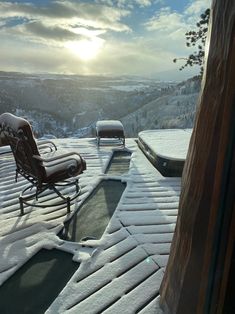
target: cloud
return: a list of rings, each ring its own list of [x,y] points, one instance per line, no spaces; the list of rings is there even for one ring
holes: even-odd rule
[[[130,14],[128,10],[106,6],[94,3],[93,4],[79,1],[64,0],[50,2],[47,6],[42,6],[30,3],[20,3],[0,2],[0,33],[1,47],[5,41],[5,46],[9,47],[14,43],[13,51],[17,52],[10,58],[10,54],[4,53],[3,49],[0,50],[1,67],[5,68],[7,64],[10,69],[13,65],[13,61],[18,60],[15,65],[21,71],[25,69],[25,65],[34,72],[37,67],[42,71],[57,71],[61,71],[61,64],[63,64],[63,71],[74,72],[74,68],[81,73],[84,69],[84,65],[71,51],[70,47],[84,47],[84,42],[91,43],[102,43],[102,47],[106,40],[102,38],[106,33],[119,32],[131,32],[130,27],[122,22],[122,18]],[[58,57],[49,66],[45,56],[47,55],[50,60],[57,52],[57,48],[61,49],[58,53],[64,56],[63,62]],[[75,63],[80,66],[74,67],[71,60]],[[11,62],[11,67],[9,64],[9,57]],[[94,73],[94,67],[90,70]],[[38,49],[38,53],[34,52]],[[53,55],[53,48],[55,50]]]
[[[133,75],[143,75],[148,76],[152,75],[158,71],[164,71],[172,68],[172,60],[174,56],[171,52],[167,52],[162,49],[160,49],[152,42],[146,42],[145,38],[139,38],[128,42],[120,42],[116,40],[111,41],[107,41],[103,48],[102,53],[98,58],[86,64],[86,73],[92,74],[97,73],[111,75],[115,73],[117,75],[122,75],[126,74]]]
[[[167,56],[163,58],[165,62],[167,58],[167,61],[165,65],[166,68],[170,66],[170,64],[174,58],[179,58],[187,56],[196,49],[192,47],[186,47],[186,43],[185,34],[188,30],[196,29],[196,23],[199,19],[200,15],[206,8],[210,7],[210,0],[195,0],[188,5],[182,12],[178,12],[173,10],[169,7],[164,7],[159,10],[147,21],[143,24],[146,30],[145,38],[147,42],[148,37],[150,42],[152,42],[152,46],[157,45],[161,48],[161,54],[164,50]],[[177,63],[177,68],[180,68],[180,63]],[[152,41],[151,37],[155,39]]]
[[[60,41],[77,40],[85,38],[65,28],[60,27],[56,26],[48,26],[39,21],[34,21],[25,24],[16,28],[15,33],[21,34],[28,37],[36,38],[40,38],[47,41],[48,39],[56,41]]]
[[[41,71],[54,71],[74,73],[88,71],[95,74],[95,69],[91,61],[89,66],[84,64],[78,56],[69,47],[84,47],[84,42],[89,43],[98,43],[103,46],[106,40],[100,37],[108,32],[110,34],[113,32],[131,32],[130,27],[122,22],[122,18],[127,16],[132,12],[122,8],[112,7],[102,4],[68,0],[62,0],[58,1],[50,1],[48,5],[42,5],[30,3],[4,2],[0,2],[0,38],[3,48],[0,53],[0,65],[2,69],[11,69],[15,67],[24,72],[26,68],[30,71],[36,71],[37,68]]]
[[[46,72],[92,74],[127,74],[151,76],[157,73],[174,69],[178,72],[179,64],[173,64],[172,59],[190,54],[189,50],[185,45],[185,32],[195,27],[195,20],[200,14],[196,14],[197,8],[202,7],[202,1],[198,0],[192,2],[181,12],[176,12],[169,7],[165,7],[157,10],[164,0],[97,0],[92,2],[84,1],[60,0],[62,1],[50,1],[47,6],[25,3],[0,2],[0,38],[1,42],[0,61],[0,68],[4,70],[13,70],[29,72]],[[101,47],[97,57],[85,62],[79,58],[77,51],[82,49],[82,42],[99,43]],[[152,16],[146,20],[149,12],[153,12]],[[137,11],[139,19],[134,19]],[[141,9],[132,10],[134,6]],[[143,8],[147,8],[146,13]],[[132,24],[132,29],[128,23]],[[154,13],[152,8],[156,9]]]
[[[45,46],[32,44],[27,46],[20,41],[9,43],[6,38],[2,42],[0,65],[1,70],[14,70],[26,72],[42,72],[80,74],[125,75],[123,74],[134,75],[139,75],[150,76],[156,74],[156,72],[169,70],[173,68],[177,69],[177,65],[173,64],[172,60],[175,56],[175,52],[165,50],[167,43],[163,47],[159,47],[156,40],[143,37],[133,39],[129,41],[120,41],[116,39],[107,40],[104,44],[98,58],[94,58],[88,62],[84,62],[75,54],[70,50],[62,46],[58,47],[50,45],[45,50]]]
[[[197,0],[193,2],[186,8],[186,9],[184,13],[188,15],[198,16],[205,10],[211,6],[211,0]]]
[[[162,50],[172,54],[174,56],[171,60],[175,58],[189,53],[186,47],[185,42],[185,34],[190,27],[182,14],[173,11],[168,7],[166,7],[161,9],[151,18],[147,21],[144,25],[147,31],[145,35],[146,40],[148,37],[150,42],[154,45],[161,47]]]
[[[184,20],[183,15],[176,12],[172,12],[170,8],[171,7],[165,7],[161,9],[152,17],[144,24],[147,30],[150,31],[163,31],[166,33],[168,33],[177,29],[185,29],[186,25],[185,21]]]
[[[136,3],[137,4],[141,7],[146,7],[151,5],[152,3],[152,1],[150,0],[137,0],[135,1]]]
[[[0,3],[0,10],[1,14],[0,23],[2,19],[17,19],[21,18],[22,20],[39,21],[43,20],[44,25],[57,25],[70,26],[82,25],[85,27],[100,28],[115,31],[131,31],[129,27],[121,22],[122,18],[131,13],[127,10],[102,5],[72,1],[64,1],[55,1],[51,2],[46,6],[37,6],[31,3],[12,3],[8,2]]]
[[[160,42],[163,47],[167,42],[169,47],[168,50],[170,51],[174,51],[177,53],[176,57],[181,50],[181,55],[185,53],[187,56],[190,52],[190,49],[185,47],[185,33],[189,30],[196,28],[196,23],[199,19],[200,15],[206,8],[210,7],[211,0],[196,0],[190,3],[181,13],[173,10],[169,7],[162,8],[155,13],[148,21],[144,23],[144,26],[148,32],[155,36],[156,40]],[[175,48],[178,47],[178,49]]]
[[[69,18],[73,16],[74,15],[74,11],[62,1],[60,2],[55,1],[50,4],[51,5],[45,6],[37,6],[32,3],[25,2],[25,3],[10,2],[6,2],[0,3],[1,17],[28,17],[26,18],[40,17],[61,18],[61,17],[65,18]]]
[[[167,32],[169,33],[172,30],[177,30],[184,29],[194,27],[200,16],[201,13],[211,5],[211,0],[195,0],[189,4],[182,12],[173,11],[170,7],[166,7],[162,8],[155,13],[144,25],[148,31],[157,31],[155,30]]]
[[[141,8],[142,8],[150,6],[154,3],[164,3],[162,2],[166,0],[114,0],[116,1],[110,0],[97,0],[98,3],[102,3],[111,6],[115,6],[119,8],[126,8],[133,9],[135,5]]]

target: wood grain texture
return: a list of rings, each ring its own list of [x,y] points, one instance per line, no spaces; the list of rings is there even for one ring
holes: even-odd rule
[[[178,217],[169,260],[161,288],[161,303],[166,313],[204,313],[211,286],[211,268],[215,258],[215,248],[217,244],[218,229],[222,227],[218,225],[218,221],[227,193],[234,146],[235,70],[235,0],[213,0],[210,23],[210,46],[203,79],[201,95],[199,101],[195,125],[190,143],[189,150],[183,173],[182,186]],[[234,205],[234,198],[228,202]]]

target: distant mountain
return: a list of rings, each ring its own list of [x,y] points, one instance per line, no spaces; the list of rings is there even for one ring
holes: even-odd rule
[[[175,128],[192,128],[193,126],[195,114],[195,108],[200,88],[200,82],[199,78],[194,78],[181,83],[177,85],[166,95],[159,97],[124,117],[121,120],[129,137],[134,137],[139,132],[143,130],[150,129]]]
[[[200,88],[200,83],[198,79],[188,80],[179,84],[175,82],[165,82],[137,77],[124,76],[120,77],[88,76],[64,75],[44,75],[0,72],[0,113],[8,111],[27,118],[32,124],[34,131],[38,137],[47,136],[65,137],[70,136],[82,137],[87,136],[93,136],[96,121],[103,119],[117,119],[123,122],[127,136],[136,136],[139,131],[148,128],[185,127],[191,127],[193,123],[196,99]]]
[[[185,81],[191,78],[192,77],[197,76],[200,71],[199,67],[188,67],[190,68],[186,68],[182,71],[178,71],[174,70],[176,69],[159,72],[158,73],[156,78],[161,78],[161,80],[169,80],[170,77],[170,80],[179,82],[181,81]],[[178,67],[180,67],[180,63],[179,62]]]

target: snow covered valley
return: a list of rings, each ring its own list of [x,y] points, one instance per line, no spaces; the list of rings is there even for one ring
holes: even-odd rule
[[[48,137],[52,138],[71,137],[81,138],[94,136],[96,120],[108,119],[121,120],[124,126],[126,137],[136,137],[139,131],[158,128],[192,128],[197,100],[200,88],[200,81],[195,78],[181,83],[173,82],[164,82],[154,79],[147,79],[127,76],[119,77],[52,75],[30,75],[19,73],[0,72],[0,114],[7,111],[26,118],[30,121],[37,137]]]

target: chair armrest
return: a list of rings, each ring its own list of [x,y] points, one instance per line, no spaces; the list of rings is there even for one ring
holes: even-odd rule
[[[48,148],[50,148],[51,153],[54,150],[52,149],[57,150],[57,148],[55,144],[53,144],[55,143],[49,140],[45,140],[41,141],[38,141],[36,142],[39,149]]]
[[[79,167],[79,171],[82,171],[86,169],[86,164],[82,158],[78,153],[74,153],[72,152],[70,153],[65,154],[58,156],[52,157],[47,159],[42,157],[38,155],[33,155],[33,158],[38,160],[45,165],[43,166],[46,167],[50,167],[57,166],[61,164],[65,163],[69,161],[73,161],[76,162],[77,166]],[[80,165],[78,159],[71,157],[74,155],[78,156],[80,160]]]
[[[58,161],[63,158],[67,157],[71,157],[70,159],[74,159],[76,158],[72,158],[72,155],[77,155],[82,161],[82,156],[81,158],[80,154],[73,152],[68,152],[70,153],[62,154],[57,156],[46,158],[42,158],[41,156],[37,155],[33,155],[33,159],[34,158],[40,161],[45,162]]]
[[[76,161],[74,162],[78,163],[78,160],[77,159],[72,157],[74,155],[78,156],[81,162],[81,167],[84,167],[84,162],[81,156],[77,153],[71,152],[72,153],[68,153],[53,157],[49,158],[42,158],[41,156],[37,155],[33,155],[33,158],[39,160],[42,164],[43,162],[45,167],[50,167],[55,166],[59,164],[61,164],[68,161]]]

